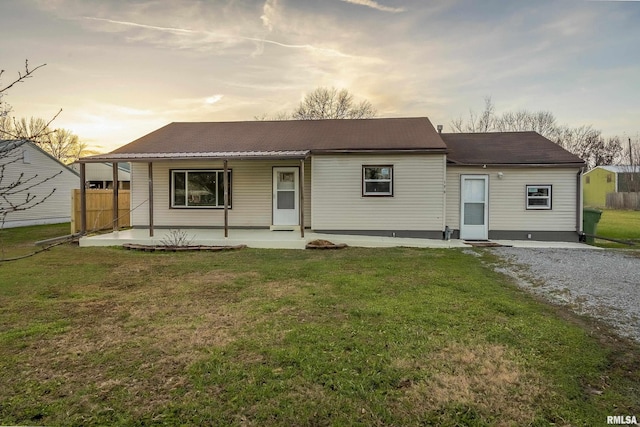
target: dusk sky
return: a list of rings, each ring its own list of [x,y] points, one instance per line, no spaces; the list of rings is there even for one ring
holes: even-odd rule
[[[105,153],[173,121],[238,121],[292,109],[306,93],[320,86],[344,88],[377,107],[379,117],[428,116],[434,125],[443,124],[448,131],[452,120],[483,108],[484,97],[491,96],[498,112],[521,109],[552,111],[561,125],[591,125],[606,135],[637,138],[640,133],[640,1],[546,1],[302,0],[158,1],[0,0],[0,68],[6,70],[0,84],[7,84],[23,70],[25,58],[34,66],[47,63],[31,80],[12,89],[4,99],[13,106],[16,117],[49,117],[63,109],[54,126],[71,129],[93,148]]]

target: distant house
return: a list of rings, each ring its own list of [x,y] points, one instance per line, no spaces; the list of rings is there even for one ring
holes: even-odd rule
[[[607,193],[622,192],[640,192],[640,166],[618,165],[612,166],[598,166],[583,174],[584,202],[585,206],[602,207],[606,207],[606,197]]]
[[[49,224],[69,222],[71,210],[71,189],[79,187],[79,175],[34,144],[26,141],[2,140],[0,144],[0,193],[4,193],[7,197],[0,199],[0,208],[11,210],[11,206],[24,203],[28,193],[34,199],[25,205],[31,207],[25,210],[10,211],[7,215],[3,226],[7,228],[41,224]],[[18,182],[24,183],[12,189],[7,188]]]
[[[378,119],[346,120],[172,123],[110,153],[79,159],[86,165],[96,162],[131,162],[131,204],[138,207],[131,215],[133,229],[148,229],[150,237],[155,229],[225,229],[310,230],[321,233],[441,239],[444,233],[466,240],[516,239],[578,241],[582,223],[581,182],[582,160],[535,132],[518,132],[475,134],[439,134],[427,118],[382,118]]]
[[[92,163],[86,165],[86,187],[92,189],[113,189],[113,172],[112,163]],[[130,163],[118,163],[118,179],[119,189],[129,190],[130,186]],[[69,166],[75,171],[79,173],[80,166],[77,162]]]

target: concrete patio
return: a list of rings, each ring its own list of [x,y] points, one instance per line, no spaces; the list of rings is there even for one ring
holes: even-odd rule
[[[325,234],[310,232],[305,232],[305,237],[301,238],[300,231],[272,231],[265,229],[229,229],[229,237],[225,239],[223,229],[179,229],[184,232],[191,245],[214,246],[228,246],[245,245],[252,248],[292,249],[304,249],[308,242],[319,239],[327,240],[337,244],[344,244],[355,247],[405,247],[428,248],[467,248],[472,247],[461,240],[447,240],[412,238],[402,238],[371,236]],[[152,238],[147,229],[128,229],[111,233],[81,237],[79,243],[81,247],[100,246],[120,246],[126,243],[145,245],[160,245],[170,237],[172,229],[156,229]],[[491,242],[506,246],[538,248],[562,248],[593,249],[594,247],[578,242],[557,242],[497,240]]]

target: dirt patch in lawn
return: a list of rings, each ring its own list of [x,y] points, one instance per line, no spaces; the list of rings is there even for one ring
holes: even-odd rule
[[[455,344],[429,355],[428,359],[423,361],[401,359],[395,361],[394,365],[402,369],[409,368],[433,373],[424,379],[416,381],[407,378],[399,383],[398,388],[404,389],[403,407],[410,412],[421,413],[435,411],[442,411],[446,408],[462,406],[472,408],[486,417],[496,416],[496,422],[500,425],[500,419],[509,420],[508,424],[516,423],[523,426],[532,422],[531,415],[536,412],[536,401],[545,390],[539,377],[531,372],[527,372],[510,357],[505,347],[489,344],[470,346]]]

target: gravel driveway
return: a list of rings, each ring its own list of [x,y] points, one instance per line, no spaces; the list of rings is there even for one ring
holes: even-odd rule
[[[602,320],[613,327],[622,335],[640,342],[640,252],[582,249],[542,249],[499,247],[490,250],[507,262],[496,267],[497,270],[515,277],[520,286],[544,297],[553,302],[563,304],[579,314],[585,314]]]

